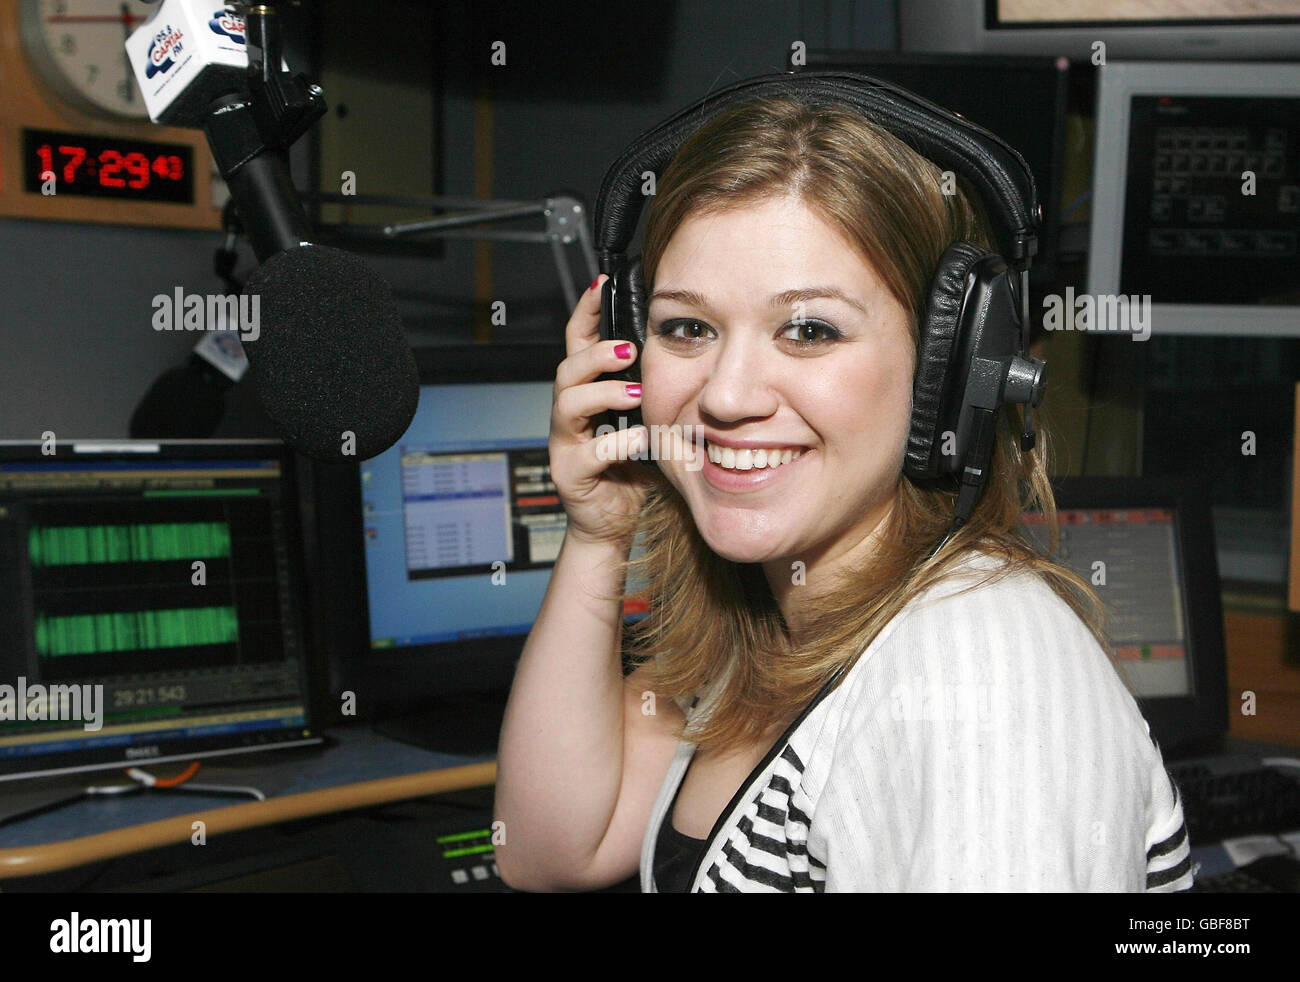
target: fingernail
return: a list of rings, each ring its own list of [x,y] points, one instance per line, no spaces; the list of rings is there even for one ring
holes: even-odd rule
[[[632,353],[632,344],[626,342],[616,345],[614,352],[617,358],[624,359],[631,357]]]
[[[594,290],[598,283],[600,278],[599,274],[592,282],[588,289],[589,291]]]
[[[631,397],[640,397],[642,394],[642,386],[639,384],[625,384],[625,390],[626,394]]]

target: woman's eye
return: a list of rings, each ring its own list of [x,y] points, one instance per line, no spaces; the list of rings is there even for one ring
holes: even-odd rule
[[[838,339],[841,335],[834,327],[819,321],[804,320],[788,325],[783,332],[784,336],[800,345],[814,345]]]
[[[781,333],[781,337],[794,342],[797,346],[804,347],[818,346],[841,338],[840,332],[830,325],[823,322],[811,320],[804,320],[786,326]],[[668,340],[688,342],[705,340],[712,336],[712,328],[703,322],[695,319],[676,319],[662,322],[653,329],[655,334]]]
[[[655,334],[678,340],[700,340],[707,336],[709,329],[704,323],[697,320],[684,319],[664,321],[655,330]]]

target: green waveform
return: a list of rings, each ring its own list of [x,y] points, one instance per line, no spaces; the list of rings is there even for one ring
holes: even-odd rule
[[[71,526],[32,526],[28,535],[29,558],[33,567],[141,561],[161,561],[230,556],[230,529],[224,522],[197,522],[193,523],[162,523],[130,525]]]
[[[37,615],[35,627],[36,650],[39,656],[46,657],[145,649],[151,649],[235,642],[238,638],[238,618],[233,606],[173,609],[58,616]]]

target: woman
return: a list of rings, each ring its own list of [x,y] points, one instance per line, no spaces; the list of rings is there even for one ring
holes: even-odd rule
[[[1017,532],[1017,515],[1035,501],[1056,521],[1042,450],[1022,455],[1003,412],[989,485],[969,521],[930,558],[952,521],[955,493],[950,486],[919,487],[903,475],[920,317],[938,257],[956,239],[987,245],[989,238],[968,194],[944,195],[940,168],[851,110],[770,97],[719,114],[686,140],[661,177],[648,215],[642,261],[649,305],[641,388],[603,377],[639,357],[632,345],[597,340],[601,277],[580,300],[566,329],[567,356],[557,370],[550,442],[551,471],[569,526],[543,605],[518,667],[500,741],[496,818],[504,823],[496,860],[506,883],[524,890],[597,889],[640,872],[646,891],[1167,890],[1191,886],[1180,803],[1134,701],[1108,658],[1099,601],[1082,579],[1038,555]],[[703,434],[702,446],[678,442],[655,469],[625,460],[649,443],[644,427],[595,437],[598,414],[640,407],[646,424]],[[652,614],[622,636],[621,612],[628,570],[641,577]],[[648,551],[632,564],[628,550],[639,528]],[[624,681],[621,654],[641,663]]]

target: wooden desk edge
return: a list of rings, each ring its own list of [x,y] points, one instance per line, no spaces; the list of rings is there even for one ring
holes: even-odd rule
[[[87,836],[42,845],[0,849],[0,879],[39,875],[168,845],[191,841],[195,822],[203,822],[207,837],[328,813],[493,784],[496,778],[496,763],[487,762],[339,786],[202,811]]]

